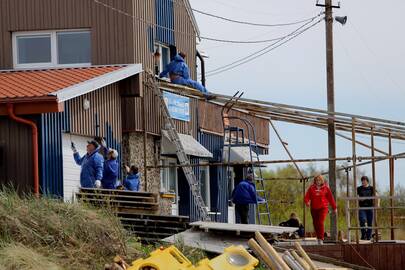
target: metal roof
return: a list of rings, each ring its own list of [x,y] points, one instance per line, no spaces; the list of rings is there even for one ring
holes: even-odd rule
[[[143,67],[139,64],[131,65],[97,66],[74,68],[46,69],[34,70],[16,70],[0,71],[0,103],[13,102],[24,102],[35,101],[39,99],[57,100],[57,102],[62,102],[87,93],[131,76],[141,72]]]

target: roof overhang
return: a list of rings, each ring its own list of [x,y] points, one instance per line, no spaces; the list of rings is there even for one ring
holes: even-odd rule
[[[253,157],[251,157],[251,151],[249,146],[235,146],[229,147],[225,144],[223,151],[223,158],[224,162],[251,162]],[[228,154],[229,150],[230,148],[230,154]],[[253,151],[252,150],[252,154],[255,155]]]
[[[195,17],[190,3],[189,0],[183,0],[184,3],[186,8],[191,21],[192,21],[193,27],[195,30],[198,38],[200,39],[200,31]]]
[[[58,102],[63,102],[74,98],[94,91],[105,86],[109,85],[127,78],[133,76],[142,72],[142,64],[130,64],[122,68],[97,77],[77,84],[71,86],[57,91],[50,94],[57,97]]]
[[[186,154],[192,156],[204,158],[212,158],[213,154],[203,146],[191,136],[190,135],[182,134],[178,133],[180,140],[180,141],[184,149]],[[162,130],[161,155],[175,155],[176,153],[176,148],[169,138],[168,132],[166,130]]]

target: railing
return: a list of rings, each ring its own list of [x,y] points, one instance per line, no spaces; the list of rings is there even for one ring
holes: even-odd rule
[[[371,196],[369,197],[343,197],[342,199],[345,201],[347,230],[347,239],[350,244],[351,238],[350,231],[357,231],[363,229],[370,229],[375,230],[376,238],[375,238],[378,243],[378,230],[382,230],[387,229],[391,230],[392,236],[394,230],[400,228],[394,226],[393,222],[391,222],[390,226],[377,226],[377,219],[376,210],[391,210],[391,215],[393,215],[393,209],[405,209],[405,206],[394,206],[393,200],[405,199],[400,196]],[[369,226],[367,223],[367,227],[351,226],[351,211],[358,211],[360,210],[373,210],[374,215],[373,216],[373,226]],[[374,205],[377,205],[372,207],[359,207],[358,202],[362,200],[374,200]],[[383,206],[385,207],[378,206],[377,201],[386,199],[390,201],[390,206]],[[358,232],[356,234],[356,243],[359,243]],[[355,207],[351,207],[350,202],[355,202]],[[357,214],[357,222],[359,222]]]

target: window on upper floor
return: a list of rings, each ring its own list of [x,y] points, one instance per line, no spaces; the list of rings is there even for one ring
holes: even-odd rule
[[[35,68],[48,67],[71,66],[85,66],[91,64],[91,40],[90,31],[86,30],[80,30],[70,31],[52,31],[30,32],[17,32],[13,33],[13,54],[14,68]]]
[[[164,70],[163,69],[170,63],[171,56],[170,55],[170,47],[163,45],[159,43],[156,43],[155,46],[155,54],[158,53],[160,57],[158,58],[155,64],[155,71],[156,75],[157,75]]]

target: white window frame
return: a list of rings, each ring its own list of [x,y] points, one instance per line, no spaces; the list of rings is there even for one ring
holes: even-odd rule
[[[177,169],[175,173],[176,181],[176,189],[174,192],[174,193],[169,190],[168,189],[170,179],[168,178],[169,174],[168,171],[171,169],[169,168],[164,168],[161,170],[160,183],[160,191],[161,193],[170,194],[175,194],[177,198],[178,194],[178,174]],[[177,159],[173,158],[162,158],[160,161],[161,165],[167,165],[172,162],[177,164]],[[166,171],[166,173],[163,172]],[[166,178],[163,177],[166,176]]]
[[[170,63],[170,47],[161,43],[155,42],[154,46],[155,50],[155,52],[158,51],[160,55],[159,64],[159,71],[160,73],[164,70],[165,66],[163,66],[163,59],[162,48],[164,48],[168,49],[169,52],[167,61]]]
[[[40,31],[12,32],[12,43],[13,63],[13,67],[16,69],[46,68],[72,67],[86,67],[91,66],[91,62],[89,63],[67,64],[58,64],[58,50],[57,33],[65,32],[74,33],[88,32],[91,35],[90,29],[66,29],[62,30]],[[51,62],[45,63],[18,64],[18,58],[17,37],[32,36],[44,36],[49,34],[51,41]]]
[[[205,193],[207,196],[206,201],[207,199],[206,207],[209,212],[211,208],[211,199],[210,179],[210,174],[209,163],[207,162],[200,162],[200,173],[199,186],[201,191],[201,171],[202,169],[206,171],[205,176],[205,186],[206,188]]]

